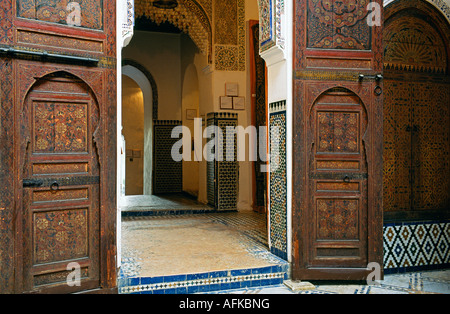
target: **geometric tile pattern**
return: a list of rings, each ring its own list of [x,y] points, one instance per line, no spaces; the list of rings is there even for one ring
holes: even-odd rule
[[[410,271],[415,271],[421,269],[435,269],[448,267],[450,263],[450,250],[449,246],[450,240],[450,223],[448,222],[421,222],[401,223],[385,224],[383,237],[384,247],[384,265],[385,273],[400,273]]]
[[[270,234],[271,252],[287,261],[287,187],[286,164],[286,101],[269,104],[270,110],[269,120],[270,148],[270,163],[271,167],[270,180]]]
[[[235,129],[237,125],[238,114],[225,112],[208,113],[207,118],[207,127],[214,126],[221,130],[222,138],[216,137],[214,133],[211,134],[211,141],[214,141],[214,146],[211,146],[211,152],[216,157],[211,161],[207,161],[207,190],[208,204],[218,210],[237,210],[239,187],[239,164],[237,161],[237,136],[227,136],[227,128],[231,127]],[[233,157],[230,162],[228,157]],[[233,153],[234,156],[226,155]]]
[[[249,264],[236,264],[225,270],[207,266],[194,272],[165,275],[156,275],[152,276],[142,271],[142,267],[146,262],[132,252],[128,252],[122,255],[122,264],[118,278],[119,294],[169,294],[204,293],[223,290],[236,289],[243,289],[266,286],[281,285],[289,276],[289,263],[271,254],[267,250],[265,215],[249,211],[248,213],[242,212],[215,213],[186,215],[182,217],[173,216],[161,219],[157,217],[135,217],[125,219],[131,228],[148,228],[164,221],[164,225],[169,224],[169,219],[175,222],[172,226],[176,226],[187,221],[197,220],[225,225],[238,234],[236,238],[239,244],[244,246],[248,253],[264,263],[260,266]],[[157,222],[152,226],[152,221]]]
[[[137,277],[133,278],[119,277],[119,294],[187,294],[234,289],[241,289],[251,287],[255,287],[277,285],[281,284],[287,277],[288,268],[287,263],[278,265],[249,269],[228,270],[194,274],[177,275],[148,278],[143,278]]]
[[[179,138],[172,138],[171,136],[173,128],[181,125],[181,121],[175,120],[154,120],[154,163],[153,194],[171,193],[177,193],[182,191],[182,162],[177,162],[172,159],[171,152],[172,148]]]

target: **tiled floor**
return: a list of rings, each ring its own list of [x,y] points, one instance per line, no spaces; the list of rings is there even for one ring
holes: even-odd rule
[[[450,270],[441,270],[437,271],[433,271],[409,273],[394,275],[387,275],[384,280],[379,282],[379,285],[348,284],[343,282],[337,282],[334,284],[327,284],[313,283],[317,287],[313,290],[297,292],[297,294],[450,294]],[[284,285],[279,285],[275,286],[239,289],[216,292],[214,293],[229,294],[294,294],[291,290]]]
[[[124,203],[122,225],[122,259],[120,293],[216,293],[239,294],[294,294],[282,283],[287,278],[288,264],[269,252],[267,246],[267,228],[265,215],[252,212],[238,212],[218,213],[191,200],[175,197],[131,197]],[[389,275],[377,285],[369,286],[361,283],[355,284],[340,282],[327,283],[313,282],[315,289],[296,293],[303,294],[397,294],[450,293],[450,270]]]
[[[131,217],[123,218],[122,225],[122,270],[125,275],[146,277],[196,273],[224,270],[241,269],[270,266],[278,263],[280,260],[268,252],[265,235],[266,231],[264,216],[251,212],[217,213],[139,217]]]

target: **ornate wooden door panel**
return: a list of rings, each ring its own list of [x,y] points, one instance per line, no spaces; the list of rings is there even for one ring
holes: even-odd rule
[[[99,124],[99,108],[85,83],[69,75],[62,75],[41,79],[30,92],[25,101],[22,119],[22,146],[24,150],[23,171],[23,227],[24,251],[23,267],[24,277],[23,290],[29,292],[63,292],[82,291],[99,287],[99,241],[100,237],[99,230],[100,225],[99,208],[99,167],[94,133]],[[68,275],[75,269],[67,268],[71,262],[76,262],[80,268],[80,286],[68,286],[67,281]]]
[[[117,292],[116,243],[116,143],[116,103],[116,1],[0,0],[2,10],[0,14],[0,75],[1,79],[0,98],[1,105],[0,118],[0,180],[3,184],[0,193],[0,293],[47,292],[71,292],[95,288],[104,292]],[[81,287],[66,286],[67,264],[74,261],[81,266]]]
[[[411,206],[411,145],[412,141],[411,134],[411,99],[412,91],[410,83],[388,81],[386,79],[385,83],[384,104],[384,132],[390,136],[385,137],[383,158],[384,156],[384,181],[385,185],[384,194],[384,207],[386,210],[388,204],[399,211],[408,210]],[[392,182],[392,185],[386,185],[386,182]],[[391,106],[387,104],[396,104]]]
[[[450,206],[450,165],[449,161],[450,149],[450,98],[449,55],[450,31],[448,24],[433,7],[423,1],[413,0],[406,2],[396,2],[388,6],[384,26],[385,55],[384,59],[385,75],[384,110],[384,183],[384,208],[387,220],[422,219],[436,219],[441,216],[448,217],[447,211]]]
[[[382,78],[382,28],[371,24],[367,7],[370,2],[365,0],[296,0],[294,42],[293,181],[293,278],[303,280],[325,279],[364,280],[370,272],[367,268],[369,263],[376,262],[381,266],[383,262],[382,229],[383,222],[382,201],[382,114],[383,89]],[[381,9],[383,1],[375,1]]]
[[[447,176],[450,170],[449,161],[450,107],[450,97],[449,84],[430,82],[405,82],[401,80],[387,79],[385,83],[384,130],[384,183],[386,187],[384,191],[385,210],[391,212],[411,212],[444,210],[449,207],[450,193],[450,181]]]
[[[316,102],[313,108],[310,119],[311,126],[309,138],[312,142],[307,146],[312,148],[310,157],[309,178],[311,201],[311,220],[313,224],[309,246],[309,264],[313,266],[328,267],[338,264],[342,267],[365,267],[367,263],[367,175],[366,155],[363,138],[367,125],[367,116],[359,98],[352,93],[344,89],[334,89],[322,95]]]

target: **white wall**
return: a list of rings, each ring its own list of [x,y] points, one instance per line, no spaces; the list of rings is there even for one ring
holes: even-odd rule
[[[131,59],[141,64],[151,73],[155,80],[158,88],[159,115],[158,120],[182,120],[185,113],[186,106],[195,106],[183,93],[183,89],[193,87],[183,80],[191,78],[194,67],[197,73],[198,85],[198,115],[206,117],[207,113],[220,111],[219,97],[225,95],[225,82],[235,82],[239,84],[240,96],[244,96],[246,100],[246,111],[237,111],[239,117],[238,124],[245,128],[251,124],[251,103],[249,62],[249,33],[247,28],[245,43],[246,41],[247,62],[245,71],[215,71],[214,66],[207,63],[207,58],[199,52],[187,35],[154,33],[139,31],[135,31],[133,38],[127,47],[122,50],[123,58]],[[240,162],[238,210],[252,210],[253,194],[253,166],[250,161]],[[206,186],[206,162],[202,161],[196,165],[190,164],[190,170],[198,167],[198,200],[207,203]],[[257,0],[245,0],[245,6],[246,12],[245,17],[247,25],[249,20],[259,20]],[[195,192],[194,186],[196,181],[189,182],[185,181],[185,188]],[[190,74],[185,77],[187,70]],[[206,139],[202,144],[206,145]]]
[[[283,50],[274,47],[263,53],[262,56],[265,59],[267,68],[268,100],[269,104],[275,102],[286,100],[286,125],[287,129],[286,140],[286,154],[287,200],[287,253],[289,261],[291,260],[292,238],[292,223],[291,219],[292,213],[292,158],[288,158],[292,155],[292,144],[293,140],[292,127],[293,119],[292,115],[293,101],[293,39],[293,1],[285,1],[285,11],[284,20],[282,24],[284,28],[283,33],[285,37],[285,46]]]
[[[180,35],[176,34],[165,34],[139,31],[135,31],[133,38],[128,46],[122,50],[123,58],[127,59],[131,59],[143,65],[152,75],[156,82],[158,90],[158,120],[181,120],[181,101],[182,97],[181,93],[182,81],[180,69],[181,69],[180,48]]]

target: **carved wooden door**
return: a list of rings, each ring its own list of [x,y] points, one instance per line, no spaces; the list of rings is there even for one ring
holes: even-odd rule
[[[25,101],[22,118],[23,182],[23,292],[70,292],[83,291],[99,287],[99,242],[100,238],[99,195],[99,165],[95,142],[95,131],[99,123],[99,113],[98,106],[86,84],[72,76],[63,74],[41,79],[30,91]]]
[[[309,264],[313,267],[331,267],[337,265],[341,267],[359,267],[363,268],[367,266],[367,168],[364,136],[367,125],[367,116],[359,98],[347,90],[335,88],[322,95],[316,102],[311,113],[310,122],[309,147],[311,147],[309,171],[310,198],[310,221],[313,222],[309,239]]]
[[[395,2],[388,6],[385,13],[384,34],[384,64],[385,68],[384,117],[384,193],[383,204],[386,221],[427,220],[446,219],[450,202],[450,86],[449,66],[450,62],[450,26],[436,9],[424,1],[412,0],[405,2]]]
[[[293,278],[303,280],[365,280],[373,269],[368,267],[370,263],[378,263],[381,272],[383,263],[382,158],[383,130],[382,35],[381,26],[377,26],[376,20],[382,21],[382,1],[350,0],[296,0],[294,23],[294,97],[293,120],[293,201],[292,205],[293,241]],[[371,11],[369,4],[379,10]]]

